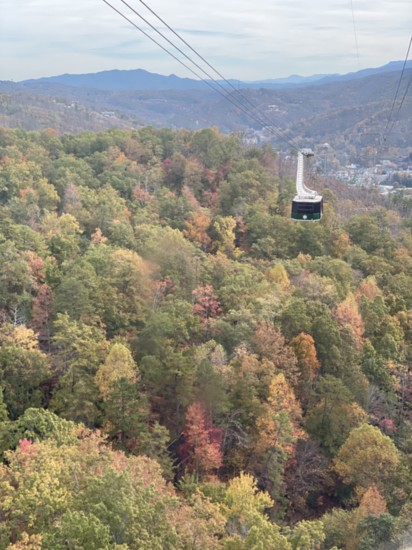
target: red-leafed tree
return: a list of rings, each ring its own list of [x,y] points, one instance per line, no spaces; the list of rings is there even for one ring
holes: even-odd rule
[[[150,203],[152,203],[156,200],[154,196],[150,194],[147,190],[144,189],[139,186],[136,186],[133,191],[133,198],[139,205],[142,208]]]
[[[214,292],[212,285],[207,285],[205,286],[196,288],[192,293],[194,301],[193,308],[193,313],[199,317],[202,323],[208,330],[211,326],[211,323],[222,311],[218,298]]]
[[[27,251],[25,254],[32,278],[33,288],[38,289],[40,285],[44,283],[45,279],[45,267],[43,259],[35,253],[31,251]]]
[[[22,439],[24,440],[19,440],[19,446],[20,450],[22,453],[26,453],[30,452],[31,449],[33,444],[32,441],[26,438]]]
[[[181,446],[180,451],[183,460],[186,460],[187,469],[197,475],[202,474],[209,474],[218,469],[222,464],[221,438],[222,434],[221,430],[212,426],[204,408],[201,403],[196,402],[188,407],[185,418],[185,427],[184,432],[185,444]]]

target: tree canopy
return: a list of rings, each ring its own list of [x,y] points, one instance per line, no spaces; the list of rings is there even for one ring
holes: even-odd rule
[[[320,178],[316,185],[328,200],[322,222],[302,225],[289,219],[288,202],[294,175],[294,158],[287,162],[270,148],[246,147],[238,135],[222,136],[215,128],[193,132],[138,128],[58,137],[55,132],[0,131],[0,517],[0,548],[234,549],[343,549],[396,547],[411,538],[412,452],[412,237],[407,205],[370,191],[367,206],[361,191]]]

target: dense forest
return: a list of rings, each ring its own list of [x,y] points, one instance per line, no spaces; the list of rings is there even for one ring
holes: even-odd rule
[[[273,550],[390,550],[412,546],[412,200],[397,194],[388,199],[317,177],[313,185],[325,195],[325,214],[320,224],[290,221],[290,204],[294,189],[294,159],[288,163],[269,147],[245,149],[236,136],[224,136],[214,129],[170,131],[147,128],[131,131],[121,130],[60,136],[52,129],[38,133],[0,128],[0,501],[0,549]]]

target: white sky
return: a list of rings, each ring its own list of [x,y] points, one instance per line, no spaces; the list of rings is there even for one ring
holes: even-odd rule
[[[391,61],[404,59],[412,30],[412,0],[148,0],[144,1],[227,78],[254,80],[284,77],[292,74],[309,75],[321,73],[346,73],[369,67],[378,67]],[[183,77],[194,77],[190,73],[109,8],[102,0],[0,0],[0,80],[20,80],[67,73],[84,73],[115,69],[142,69],[161,74],[176,74]],[[146,30],[160,40],[150,29],[119,0],[108,0]],[[138,0],[127,0],[135,9],[166,33],[163,27]],[[355,41],[354,21],[358,48]]]

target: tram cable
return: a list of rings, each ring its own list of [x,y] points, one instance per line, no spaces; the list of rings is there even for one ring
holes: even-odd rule
[[[268,119],[262,118],[262,114],[257,114],[232,95],[228,95],[226,89],[214,78],[194,61],[160,31],[138,12],[124,0],[120,0],[125,5],[151,28],[172,46],[189,61],[197,67],[197,68],[211,80],[207,80],[196,71],[180,59],[165,46],[161,44],[148,33],[107,0],[103,0],[104,3],[148,38],[182,65],[199,79],[241,111],[286,144],[297,152],[299,152],[299,148],[286,138],[276,126]],[[254,109],[257,108],[247,99]],[[237,92],[237,91],[230,82],[231,87]],[[225,78],[224,82],[229,82]]]
[[[407,85],[405,89],[405,91],[398,109],[391,126],[388,131],[387,136],[390,134],[397,120],[401,110],[406,97],[410,87],[412,83],[412,73],[411,76]]]
[[[296,194],[292,202],[291,217],[296,220],[305,221],[318,221],[322,218],[323,202],[323,197],[305,186],[303,180],[303,169],[304,159],[313,155],[312,151],[308,149],[300,149],[284,137],[270,120],[267,126],[267,120],[262,119],[260,115],[251,110],[243,103],[239,103],[238,97],[234,102],[235,96],[231,96],[226,93],[226,89],[204,69],[196,62],[191,59],[183,50],[176,45],[145,18],[124,0],[120,1],[126,6],[152,29],[211,80],[206,80],[169,50],[166,46],[162,45],[107,0],[102,1],[128,22],[181,64],[198,78],[222,96],[238,109],[257,122],[268,130],[297,152],[298,162],[296,185]],[[202,56],[189,46],[191,50],[217,74],[221,76]],[[187,44],[176,32],[159,17],[159,20],[169,28],[180,39]],[[227,79],[223,78],[230,87],[234,89],[232,85]],[[154,11],[149,8],[151,12],[157,16]],[[255,111],[256,107],[251,104]]]
[[[204,69],[195,61],[180,48],[177,46],[149,21],[135,9],[125,0],[120,0],[123,4],[129,8],[132,12],[145,22],[149,27],[166,41],[170,45],[174,48],[190,62],[199,70],[212,81],[225,93],[228,91]],[[170,30],[172,28],[167,25]],[[202,80],[204,79],[199,76]]]
[[[195,49],[178,33],[161,17],[143,0],[137,0],[145,7],[163,24],[180,40],[199,58],[220,77],[226,83],[235,91],[238,91],[229,80],[228,80],[214,67]]]
[[[225,99],[230,97],[229,101],[234,104],[232,100],[238,101],[240,105],[235,105],[239,108],[246,114],[290,147],[299,152],[299,148],[286,138],[273,122],[266,117],[265,113],[257,109],[255,105],[245,96],[238,90],[209,63],[199,54],[182,38],[153,10],[144,3],[143,4],[185,44],[203,61],[231,87],[235,91],[236,96],[240,95],[243,100],[247,102],[253,110],[252,113],[249,108],[238,100],[234,95],[228,96],[227,93],[228,91],[212,76],[202,68],[177,46],[155,27],[145,18],[124,0],[119,0],[124,4],[147,24],[188,60],[192,63],[199,69],[215,84],[223,91]],[[210,82],[196,74],[203,82],[210,84]],[[257,115],[254,111],[257,111]]]
[[[191,51],[229,86],[234,93],[229,93],[226,88],[195,61],[154,26],[125,0],[119,0],[182,55],[210,80],[205,79],[174,54],[166,47],[161,44],[135,23],[107,0],[102,1],[158,46],[172,57],[214,91],[218,93],[238,109],[296,152],[302,151],[291,139],[286,136],[287,130],[282,131],[268,118],[266,113],[253,104],[250,100],[227,79],[161,17],[143,0],[137,0],[151,13]],[[395,120],[389,128],[401,82],[405,69],[412,41],[412,36],[407,53],[390,114],[383,135],[383,142],[393,128]],[[359,62],[359,52],[353,0],[351,0],[351,7],[357,57]],[[398,116],[412,81],[412,77],[408,84],[395,118]]]
[[[242,109],[242,105],[237,104],[233,102],[230,96],[218,89],[210,82],[206,80],[198,73],[183,61],[176,56],[169,50],[161,44],[140,27],[137,25],[129,18],[114,6],[106,0],[101,0],[105,3],[122,17],[153,42],[172,57],[193,74],[207,85],[214,91],[218,93],[225,99],[229,101],[233,105],[237,108],[241,110],[249,116],[253,116],[246,110]],[[265,124],[260,120],[255,117],[255,121],[262,125]]]
[[[354,9],[353,0],[351,0],[351,6],[352,18],[354,34],[356,51],[357,57],[358,66],[358,70],[360,70],[360,61],[359,52],[358,41],[357,30],[356,26]]]
[[[147,9],[164,25],[187,47],[220,78],[234,91],[236,95],[241,97],[251,108],[258,112],[259,116],[266,120],[266,126],[276,126],[272,120],[270,120],[264,112],[251,102],[249,98],[233,85],[233,83],[229,80],[194,48],[177,32],[154,10],[143,0],[137,0]],[[297,150],[297,146],[293,146]],[[124,4],[123,0],[121,0]],[[211,79],[210,75],[208,75]]]
[[[411,36],[403,66],[395,94],[392,104],[390,112],[382,137],[382,141],[386,141],[387,137],[392,130],[396,119],[401,109],[411,83],[412,77],[407,86],[399,108],[396,115],[395,119],[388,132],[389,125],[391,121],[394,109],[400,88],[403,77],[408,59],[412,43],[412,36]]]

